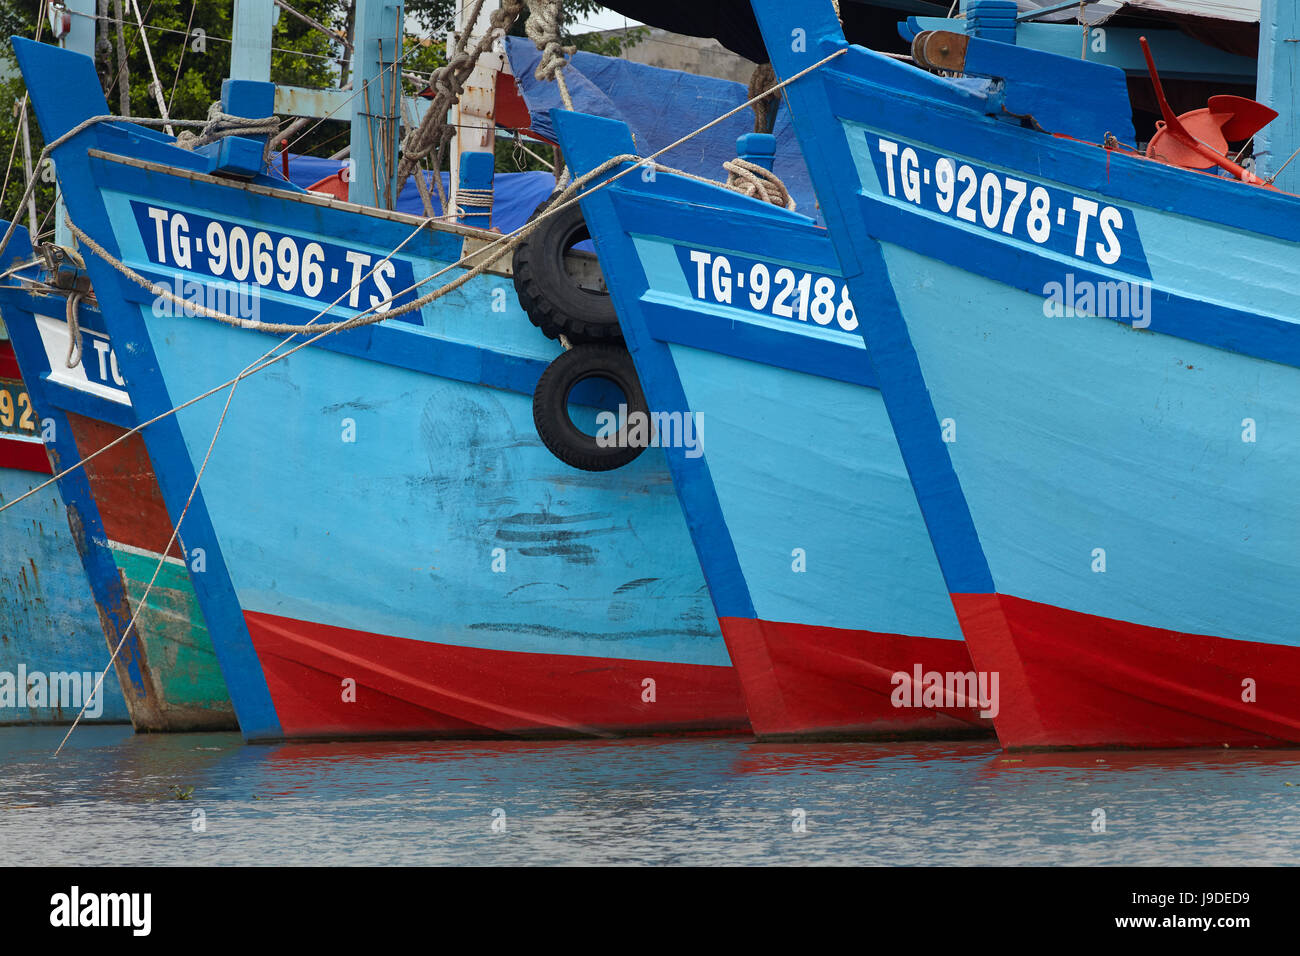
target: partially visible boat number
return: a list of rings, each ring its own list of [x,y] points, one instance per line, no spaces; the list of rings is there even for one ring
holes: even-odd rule
[[[146,251],[151,261],[221,279],[252,283],[266,288],[331,302],[346,294],[344,302],[349,308],[372,307],[380,314],[412,296],[409,292],[389,302],[395,291],[408,289],[414,282],[412,265],[404,260],[388,259],[328,243],[211,219],[190,211],[186,213],[132,202]]]
[[[12,434],[35,435],[38,430],[29,395],[20,381],[0,380],[0,430]]]
[[[918,147],[902,146],[897,142],[880,137],[874,158],[888,194],[945,215],[1039,245],[1050,245],[1065,253],[1113,266],[1123,255],[1124,212],[1113,206],[949,158]]]
[[[761,262],[690,249],[688,262],[694,266],[693,270],[683,262],[689,277],[694,279],[693,288],[696,299],[713,303],[738,306],[778,317],[829,326],[833,322],[843,331],[854,331],[858,324],[847,285],[835,277],[806,272],[797,273],[789,267],[770,266]]]

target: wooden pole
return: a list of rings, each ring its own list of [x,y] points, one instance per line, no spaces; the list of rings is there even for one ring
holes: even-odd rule
[[[27,104],[22,102],[20,110],[16,101],[16,110],[21,112],[20,123],[23,144],[24,166],[27,184],[30,186],[33,176]],[[36,243],[38,226],[34,192],[28,195],[29,234],[32,242]]]
[[[1258,99],[1281,114],[1257,134],[1255,144],[1256,174],[1265,179],[1278,175],[1274,185],[1287,192],[1300,193],[1300,156],[1291,157],[1300,146],[1300,115],[1297,111],[1297,97],[1300,93],[1300,10],[1294,0],[1262,0],[1261,9],[1257,91]]]

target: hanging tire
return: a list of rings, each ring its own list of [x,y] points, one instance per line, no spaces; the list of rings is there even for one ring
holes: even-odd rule
[[[567,350],[553,361],[540,377],[533,395],[533,416],[538,435],[551,453],[562,462],[581,470],[595,472],[612,470],[630,463],[644,451],[644,446],[627,447],[620,431],[618,444],[604,447],[574,424],[568,410],[570,395],[576,386],[589,379],[603,379],[617,385],[624,395],[629,417],[636,412],[646,415],[649,411],[630,354],[622,346],[585,344]]]
[[[614,305],[596,268],[595,274],[584,277],[574,273],[566,263],[566,253],[576,245],[590,238],[580,205],[573,203],[540,224],[516,249],[513,259],[514,284],[519,302],[534,325],[551,339],[565,335],[571,343],[622,341],[622,335]],[[540,205],[530,218],[534,219],[550,206],[553,197]]]

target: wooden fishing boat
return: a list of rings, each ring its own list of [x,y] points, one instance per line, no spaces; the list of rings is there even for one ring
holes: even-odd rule
[[[634,171],[583,195],[582,206],[685,512],[733,662],[740,674],[754,731],[762,737],[950,737],[990,733],[998,693],[975,675],[858,329],[859,319],[826,231],[803,214],[662,170],[650,176]],[[625,124],[557,110],[554,119],[566,157],[582,172],[637,150]],[[704,440],[699,447],[679,440],[693,421]]]
[[[31,612],[48,604],[69,610],[89,606],[79,620],[59,622],[60,640],[79,649],[96,678],[117,649],[106,687],[121,700],[137,732],[237,729],[234,712],[187,570],[182,539],[163,557],[172,529],[144,437],[135,434],[65,476],[41,494],[57,503],[58,516],[41,525],[70,527],[72,535],[62,534],[75,561],[65,592],[54,600],[35,594],[12,604]],[[101,314],[75,287],[57,287],[75,271],[69,267],[62,274],[33,268],[0,285],[0,310],[11,333],[14,371],[22,370],[31,407],[42,430],[34,439],[48,480],[51,460],[59,470],[111,444],[137,423]],[[6,511],[0,521],[7,535],[24,526],[21,520]],[[74,337],[81,340],[80,350],[69,349]]]
[[[1198,120],[1166,113],[1164,131],[1144,156],[1102,122],[1128,118],[1128,103],[1104,101],[1119,80],[1097,65],[1093,83],[1070,85],[1095,121],[1075,125],[1034,123],[1017,104],[1080,62],[949,33],[917,37],[911,64],[845,44],[831,4],[753,0],[778,77],[816,67],[784,90],[854,300],[874,302],[859,314],[884,399],[976,667],[1000,672],[1004,702],[995,724],[1005,746],[1293,745],[1300,737],[1300,642],[1292,622],[1300,568],[1294,553],[1300,522],[1290,491],[1300,433],[1295,411],[1300,402],[1299,202],[1204,144],[1208,124],[1230,141],[1249,138],[1277,169],[1290,151],[1291,116],[1267,144],[1269,112],[1248,101],[1212,102]],[[1294,7],[1267,2],[1261,41],[1261,90],[1294,73]],[[1183,137],[1184,121],[1202,132]]]
[[[744,705],[663,460],[656,452],[606,475],[576,472],[556,461],[534,436],[531,395],[541,373],[562,348],[536,331],[515,299],[506,268],[496,267],[418,310],[322,338],[242,382],[225,413],[220,398],[194,404],[150,427],[149,449],[169,511],[178,518],[199,473],[203,476],[181,526],[187,551],[204,550],[207,572],[191,576],[246,739],[353,736],[599,735],[748,729]],[[69,214],[108,255],[155,282],[248,292],[258,322],[308,324],[336,299],[348,317],[368,305],[396,311],[415,298],[414,279],[436,274],[495,235],[308,193],[259,173],[263,145],[240,136],[224,139],[211,150],[180,150],[170,137],[128,123],[91,126],[54,152]],[[239,373],[283,338],[179,309],[162,315],[156,297],[91,250],[85,260],[138,417],[152,417]],[[86,57],[14,40],[47,142],[107,108]],[[251,166],[240,166],[241,139],[255,147]],[[612,395],[573,396],[599,406]]]
[[[73,720],[84,704],[94,722],[126,722],[127,710],[116,676],[111,673],[96,696],[93,688],[106,659],[102,644],[93,638],[101,628],[59,489],[51,487],[31,495],[8,510],[0,527],[0,724],[63,723]],[[50,465],[41,441],[39,421],[9,340],[0,333],[0,505],[30,493],[50,476]]]

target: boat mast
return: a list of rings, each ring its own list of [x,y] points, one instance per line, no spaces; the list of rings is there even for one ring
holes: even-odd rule
[[[1297,95],[1300,91],[1300,10],[1294,0],[1262,0],[1261,7],[1257,89],[1257,99],[1278,112],[1278,117],[1256,135],[1256,174],[1265,179],[1274,176],[1300,146],[1300,117],[1297,113]],[[1300,156],[1296,156],[1277,177],[1274,185],[1287,192],[1300,193]]]
[[[463,93],[452,109],[452,125],[455,130],[455,143],[450,156],[450,181],[449,212],[464,209],[457,221],[485,229],[490,226],[494,170],[496,77],[505,66],[504,50],[493,49],[481,55],[466,81]],[[455,36],[468,31],[467,49],[471,49],[490,28],[490,15],[500,7],[499,0],[485,0],[474,23],[467,22],[474,0],[458,0],[455,34],[447,39],[449,54],[455,48]]]
[[[275,113],[351,121],[349,202],[392,210],[398,190],[395,178],[398,149],[398,121],[401,86],[399,66],[404,18],[404,0],[356,0],[354,17],[353,90],[315,90],[276,84],[273,95]],[[266,0],[235,0],[230,75],[230,80],[270,84],[272,27],[279,15],[279,8]]]
[[[70,14],[67,31],[58,37],[61,46],[66,49],[84,54],[94,60],[95,54],[96,0],[65,0],[63,5]],[[66,224],[64,200],[56,181],[55,244],[67,248],[76,248],[76,242]],[[30,238],[35,242],[37,237],[34,230]]]
[[[229,75],[230,79],[269,82],[270,78],[272,29],[279,13],[278,7],[263,0],[235,0],[233,16],[232,43]]]
[[[350,157],[353,163],[353,177],[349,187],[349,202],[393,210],[400,187],[396,182],[399,139],[398,135],[401,88],[400,66],[404,25],[404,5],[402,0],[356,0],[354,25],[353,98]]]

